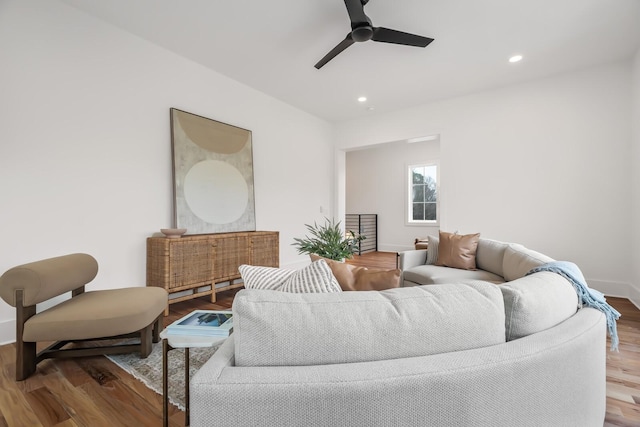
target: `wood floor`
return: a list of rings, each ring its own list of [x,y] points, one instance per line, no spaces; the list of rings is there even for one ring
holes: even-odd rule
[[[24,381],[15,382],[15,344],[0,346],[0,427],[48,426],[69,427],[125,427],[162,426],[162,397],[103,356],[71,359],[46,360],[38,364],[36,373]],[[207,297],[172,304],[170,315],[164,318],[165,326],[196,309],[230,309],[235,293],[239,290],[232,290],[217,295],[217,303],[211,303]],[[184,426],[184,412],[170,404],[169,413],[169,426],[174,427]]]
[[[105,427],[161,426],[162,398],[103,356],[79,359],[45,361],[39,364],[37,372],[26,381],[15,382],[15,347],[11,344],[0,346],[0,426],[51,426],[70,427],[74,426]],[[607,412],[604,426],[640,427],[640,311],[626,299],[608,298],[609,302],[623,314],[618,323],[620,342],[620,353],[607,352]],[[218,295],[218,300],[214,305],[204,298],[177,303],[171,306],[171,313],[165,320],[165,325],[195,309],[222,309],[229,308],[237,291],[228,291]],[[371,268],[391,269],[396,267],[396,253],[371,253],[355,257],[348,263]],[[170,425],[176,427],[184,425],[184,413],[174,407],[170,407]]]

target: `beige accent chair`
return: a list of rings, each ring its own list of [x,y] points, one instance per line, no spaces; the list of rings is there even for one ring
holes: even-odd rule
[[[34,373],[39,362],[48,358],[62,358],[125,353],[139,351],[143,359],[151,353],[152,342],[158,342],[168,295],[164,289],[155,287],[136,287],[85,292],[85,285],[97,277],[98,263],[91,255],[78,253],[38,261],[11,268],[0,277],[0,297],[16,309],[16,381],[24,380]],[[71,291],[71,298],[42,311],[36,310],[36,305]],[[122,338],[140,337],[140,343],[122,343]],[[53,343],[38,353],[36,348],[38,342]],[[88,341],[87,345],[64,348],[69,343]],[[106,344],[101,340],[117,340]]]

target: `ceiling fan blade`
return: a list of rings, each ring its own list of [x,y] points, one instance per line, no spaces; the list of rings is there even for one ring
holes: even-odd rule
[[[350,46],[355,43],[350,32],[344,40],[335,47],[318,62],[315,66],[316,69],[319,69],[331,60],[340,53]]]
[[[364,12],[364,5],[362,0],[344,0],[350,19],[352,28],[365,24],[372,25],[371,21]]]
[[[379,42],[383,42],[420,47],[425,47],[433,41],[434,39],[390,29],[381,27],[373,28],[373,33],[372,40]]]

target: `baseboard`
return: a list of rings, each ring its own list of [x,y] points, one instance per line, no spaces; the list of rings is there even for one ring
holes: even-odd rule
[[[0,322],[0,345],[9,344],[15,342],[16,323],[15,319],[10,319],[12,320],[8,320]]]
[[[640,309],[640,290],[629,283],[621,282],[610,282],[598,280],[592,280],[588,279],[587,281],[590,287],[599,291],[605,294],[605,296],[625,298],[631,301],[634,305]]]

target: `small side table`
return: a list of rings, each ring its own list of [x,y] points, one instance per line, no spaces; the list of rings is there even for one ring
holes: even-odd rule
[[[184,348],[185,368],[185,426],[190,426],[190,421],[189,383],[190,380],[189,373],[189,349],[199,347],[211,347],[221,343],[227,338],[223,337],[191,336],[185,335],[168,335],[166,329],[159,334],[162,340],[163,362],[163,426],[168,427],[168,352],[173,349],[180,348]]]

